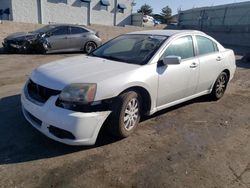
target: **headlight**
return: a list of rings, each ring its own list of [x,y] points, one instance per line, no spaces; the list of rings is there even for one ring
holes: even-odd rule
[[[61,101],[73,103],[84,104],[90,103],[94,101],[95,96],[96,92],[96,84],[89,84],[79,83],[75,83],[67,86],[63,89],[59,96],[59,98]]]

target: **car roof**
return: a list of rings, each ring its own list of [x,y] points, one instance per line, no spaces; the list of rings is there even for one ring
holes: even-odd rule
[[[168,36],[168,37],[178,34],[204,34],[203,32],[195,30],[146,30],[144,31],[139,31],[128,33],[129,34],[140,34],[144,35],[142,34],[153,35],[157,35]]]
[[[84,26],[75,24],[49,24],[49,25],[57,27],[59,26],[63,26],[74,27],[78,27],[88,30],[90,32],[94,32],[94,31]]]

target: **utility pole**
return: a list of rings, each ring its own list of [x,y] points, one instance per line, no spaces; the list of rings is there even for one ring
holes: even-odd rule
[[[91,19],[91,11],[90,13],[91,9],[91,2],[88,3],[87,14],[87,25],[90,25]]]
[[[43,23],[42,14],[42,0],[37,0],[37,9],[38,23],[41,24]]]
[[[117,0],[114,0],[114,26],[116,26],[117,14]]]

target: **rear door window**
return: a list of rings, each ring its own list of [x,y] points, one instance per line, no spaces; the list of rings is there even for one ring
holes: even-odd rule
[[[210,39],[209,39],[206,37],[200,36],[196,36],[197,43],[199,55],[203,55],[213,53],[218,51],[218,48],[216,43]]]
[[[71,34],[78,34],[85,33],[88,31],[84,29],[79,27],[71,27]]]

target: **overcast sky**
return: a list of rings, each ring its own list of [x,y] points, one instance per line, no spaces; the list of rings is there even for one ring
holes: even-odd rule
[[[134,8],[134,12],[136,12],[142,5],[146,3],[153,7],[154,13],[160,13],[162,8],[168,5],[172,10],[173,14],[175,14],[177,13],[177,9],[181,8],[183,10],[190,9],[194,7],[201,7],[206,6],[219,5],[232,3],[239,2],[246,2],[246,0],[245,1],[243,0],[190,0],[186,1],[182,0],[134,0],[136,1],[136,5]]]

